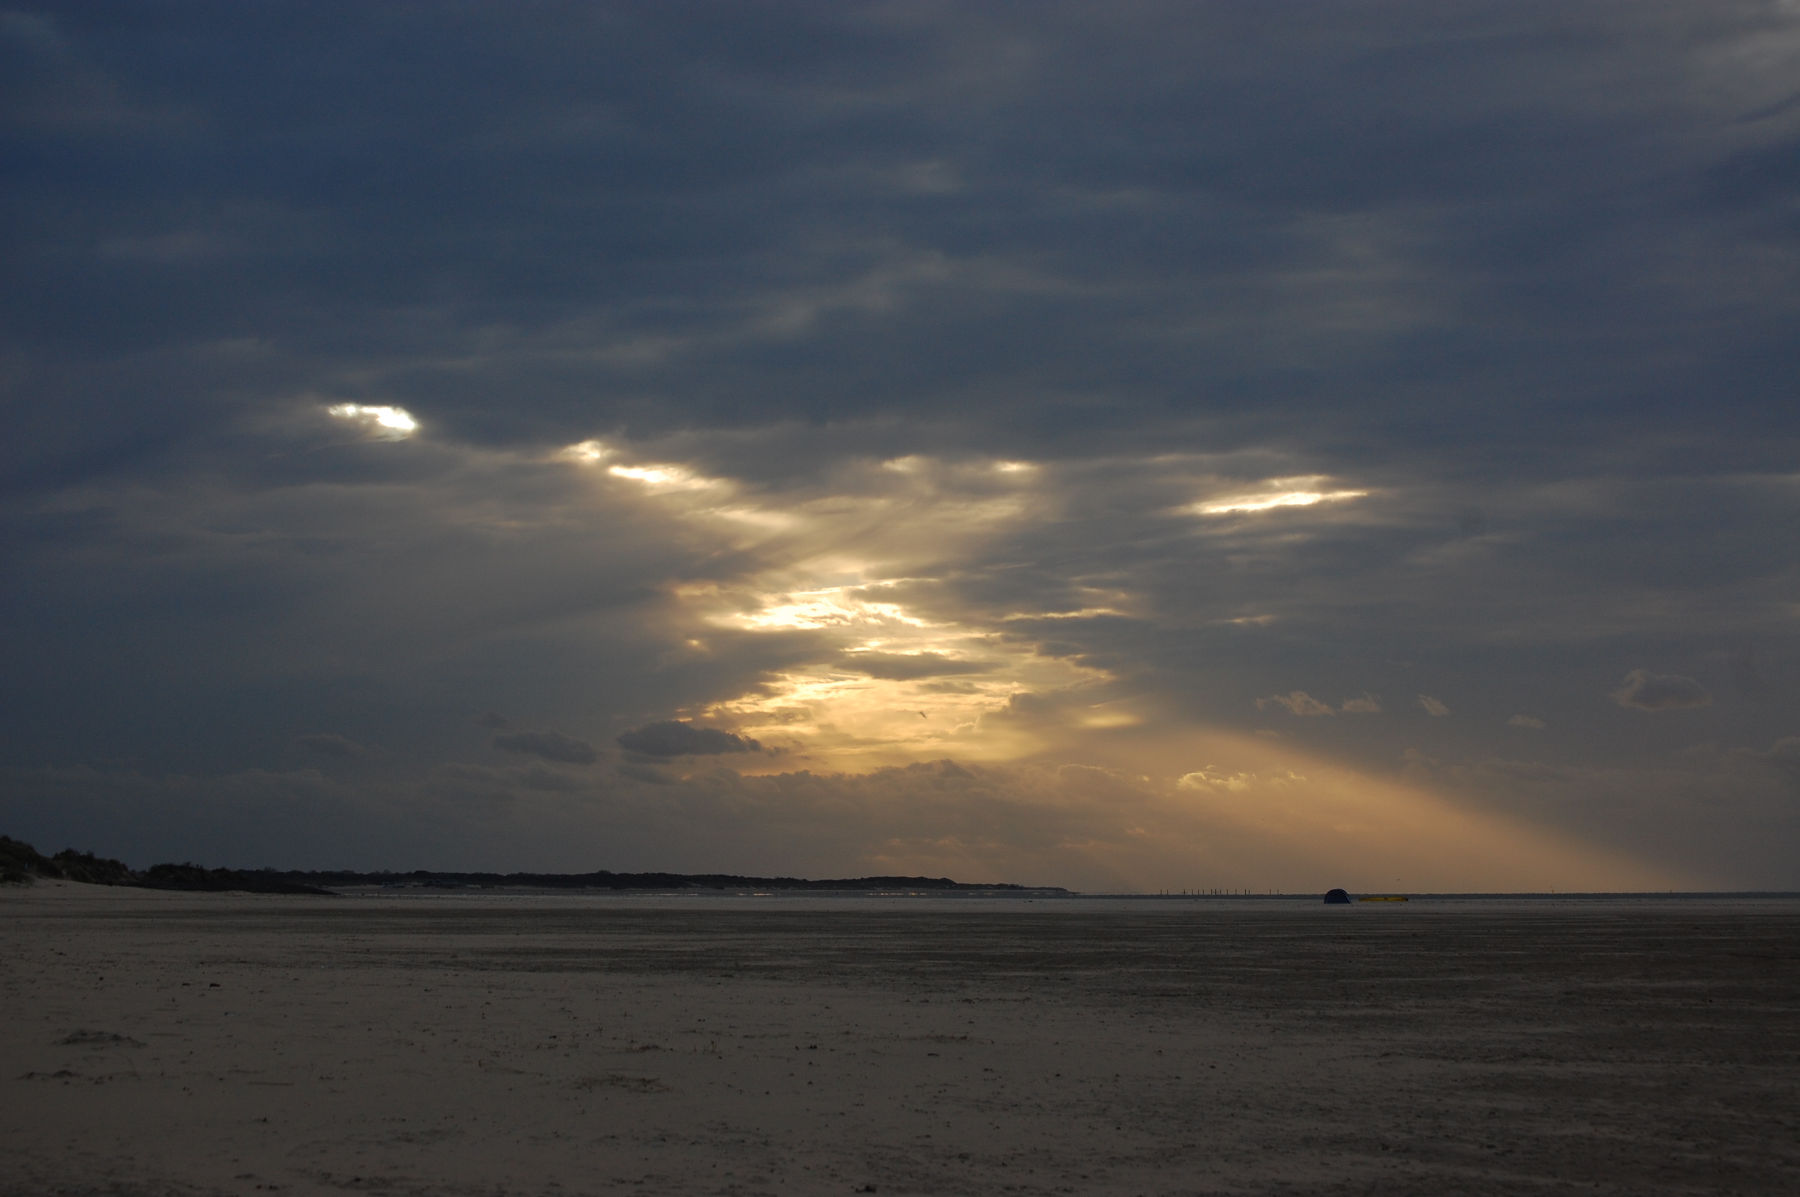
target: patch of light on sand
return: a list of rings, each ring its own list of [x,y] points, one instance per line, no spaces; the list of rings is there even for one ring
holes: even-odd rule
[[[1326,503],[1345,502],[1368,496],[1368,491],[1347,489],[1324,490],[1320,487],[1327,479],[1318,477],[1272,479],[1259,491],[1222,497],[1193,504],[1185,510],[1204,516],[1258,513],[1292,507],[1308,507]]]
[[[332,417],[357,423],[382,439],[404,439],[414,434],[419,426],[415,418],[404,409],[396,406],[342,403],[331,405],[327,410]]]

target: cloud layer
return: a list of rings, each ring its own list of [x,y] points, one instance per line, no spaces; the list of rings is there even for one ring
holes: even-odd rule
[[[1710,694],[1694,679],[1685,676],[1655,674],[1642,668],[1629,671],[1618,689],[1612,691],[1612,698],[1619,706],[1646,711],[1684,710],[1710,706],[1712,701]]]
[[[761,751],[761,745],[755,740],[716,728],[699,726],[683,721],[670,720],[657,722],[629,730],[617,737],[618,743],[630,752],[643,756],[668,758],[686,756],[730,754]]]
[[[1791,779],[1777,747],[1800,732],[1800,621],[1791,530],[1800,525],[1800,237],[1791,200],[1800,181],[1800,11],[1763,0],[1245,8],[1183,4],[901,4],[473,7],[28,5],[0,16],[0,136],[10,165],[0,295],[1,767],[7,833],[125,856],[314,865],[940,871],[1130,888],[1203,888],[1241,861],[1297,884],[1344,883],[1331,827],[1431,827],[1435,855],[1391,851],[1403,885],[1457,859],[1498,887],[1673,878],[1711,885],[1800,886]],[[1501,826],[1556,867],[1506,878],[1476,834]],[[386,845],[384,860],[340,861],[343,843]]]
[[[591,764],[598,760],[598,753],[590,744],[552,731],[505,732],[494,737],[492,742],[495,747],[510,753],[534,756],[553,762],[572,764]]]

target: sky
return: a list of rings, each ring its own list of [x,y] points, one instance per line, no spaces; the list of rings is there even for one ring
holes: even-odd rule
[[[828,877],[904,873],[1107,891],[1800,889],[1800,2],[1780,0],[983,3],[82,3],[0,9],[0,830],[40,847],[231,867],[712,871]]]

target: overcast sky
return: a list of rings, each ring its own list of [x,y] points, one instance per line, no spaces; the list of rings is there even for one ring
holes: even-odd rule
[[[1791,0],[1217,3],[112,4],[87,1],[0,11],[0,578],[0,832],[148,864],[938,875],[1106,890],[1800,888],[1800,5]]]

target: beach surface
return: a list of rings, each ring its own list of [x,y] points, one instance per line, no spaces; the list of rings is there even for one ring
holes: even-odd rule
[[[1793,1194],[1800,1186],[1800,900],[1431,901],[1327,907],[1315,901],[556,896],[416,893],[313,898],[180,894],[45,882],[0,891],[0,1125],[4,1194],[851,1194]]]

